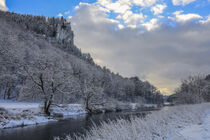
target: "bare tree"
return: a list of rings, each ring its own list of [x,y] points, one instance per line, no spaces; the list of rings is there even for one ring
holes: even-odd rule
[[[82,84],[82,94],[84,101],[85,108],[88,112],[92,112],[92,110],[96,108],[96,106],[102,105],[104,104],[103,95],[104,97],[103,88],[99,86],[95,86],[95,82],[97,82],[93,80],[96,78],[91,78],[93,79],[85,79]]]
[[[39,68],[36,70],[31,70],[25,66],[24,65],[24,69],[27,75],[30,82],[28,83],[33,84],[30,86],[34,88],[32,89],[38,91],[34,94],[37,94],[37,92],[41,92],[42,96],[44,100],[44,112],[48,115],[50,115],[50,111],[49,110],[54,100],[54,96],[58,94],[62,94],[65,93],[65,89],[70,90],[68,89],[69,85],[69,79],[67,78],[71,78],[67,75],[66,75],[65,71],[62,69],[59,70],[55,68],[52,64],[51,65],[49,60],[47,63],[39,63],[38,66]]]

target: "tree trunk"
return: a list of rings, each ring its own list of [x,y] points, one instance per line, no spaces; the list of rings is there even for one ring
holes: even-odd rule
[[[44,111],[47,116],[51,116],[50,115],[49,109],[47,109],[48,107],[47,108],[48,104],[48,100],[46,99],[45,98],[44,107]]]
[[[91,109],[89,107],[89,100],[88,97],[85,101],[85,109],[89,112],[87,113],[91,113]]]
[[[11,93],[11,88],[9,88],[7,92],[7,99],[10,99]]]
[[[50,116],[50,110],[49,112],[50,106],[51,106],[53,101],[52,102],[53,98],[53,94],[52,94],[49,99],[48,101],[46,97],[45,101],[44,110],[46,114],[46,115]]]

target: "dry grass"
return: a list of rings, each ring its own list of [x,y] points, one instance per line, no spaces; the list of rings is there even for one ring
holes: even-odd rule
[[[210,109],[210,103],[203,103],[205,104],[187,105],[183,105],[171,107],[168,110],[166,109],[161,110],[148,115],[145,119],[143,119],[136,117],[132,118],[131,121],[129,121],[121,119],[115,122],[111,121],[107,123],[103,123],[100,127],[95,126],[84,136],[76,136],[76,139],[81,140],[169,140],[167,139],[173,140],[177,140],[177,139],[181,140],[183,139],[179,132],[183,128],[192,124],[197,124],[202,123],[202,118],[206,110]],[[74,139],[69,136],[65,138],[67,140]]]

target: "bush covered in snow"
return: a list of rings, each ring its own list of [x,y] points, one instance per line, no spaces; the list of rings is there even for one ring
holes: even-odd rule
[[[202,76],[199,75],[195,76],[191,76],[186,79],[182,81],[181,85],[176,91],[174,95],[169,96],[168,100],[169,102],[173,102],[175,104],[189,104],[205,102],[210,102],[210,75],[206,76]]]
[[[203,116],[205,111],[210,109],[210,104],[204,103],[206,104],[187,105],[183,105],[171,107],[167,109],[164,109],[160,111],[154,112],[143,119],[142,118],[134,117],[130,121],[121,119],[116,121],[111,121],[107,123],[106,122],[102,123],[101,127],[94,126],[85,136],[76,136],[76,139],[81,140],[137,140],[168,140],[166,139],[174,140],[178,140],[176,139],[182,140],[184,139],[180,133],[179,132],[184,128],[192,124],[198,124],[202,123],[201,119]],[[69,135],[66,139],[69,140],[71,139]],[[55,138],[58,139],[60,138]]]

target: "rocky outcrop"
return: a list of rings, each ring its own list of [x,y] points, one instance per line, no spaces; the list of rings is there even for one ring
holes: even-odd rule
[[[86,57],[84,56],[83,56],[81,52],[74,44],[74,36],[73,31],[72,31],[70,22],[63,18],[45,17],[41,16],[23,15],[18,14],[14,13],[0,11],[0,16],[6,20],[10,22],[14,22],[26,30],[33,32],[38,35],[41,35],[46,38],[49,42],[54,43],[59,43],[59,47],[61,47],[67,51],[71,52],[71,53],[84,59]]]

